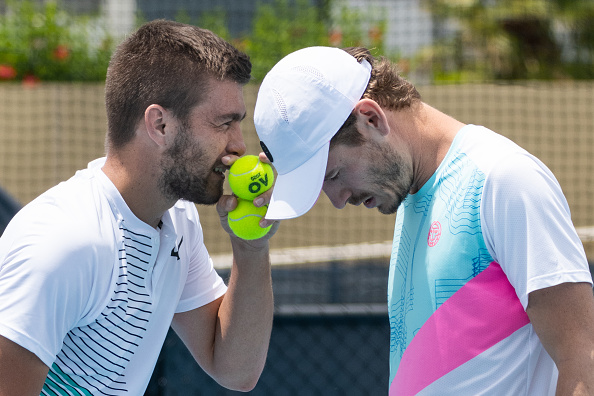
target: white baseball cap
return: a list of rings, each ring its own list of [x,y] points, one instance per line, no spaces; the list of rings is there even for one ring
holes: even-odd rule
[[[313,207],[322,189],[331,139],[346,120],[365,91],[370,78],[372,67],[365,59],[360,63],[352,56],[340,48],[324,47],[309,47],[294,52],[281,59],[266,75],[260,87],[255,107],[254,122],[263,149],[278,173],[266,217],[273,220],[289,219],[303,215]]]

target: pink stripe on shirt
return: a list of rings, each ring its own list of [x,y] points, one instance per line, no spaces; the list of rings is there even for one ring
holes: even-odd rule
[[[390,396],[414,395],[436,380],[473,358],[504,339],[530,322],[512,286],[498,263],[492,262],[485,270],[469,281],[440,306],[416,334],[404,352],[395,377],[390,387]]]

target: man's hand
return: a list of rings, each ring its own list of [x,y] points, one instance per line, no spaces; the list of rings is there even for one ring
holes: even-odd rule
[[[229,233],[232,239],[246,245],[252,249],[256,248],[257,249],[267,246],[269,239],[277,232],[280,222],[271,220],[262,219],[260,222],[260,226],[264,228],[272,225],[272,227],[268,233],[263,237],[259,239],[250,241],[243,240],[234,235],[228,224],[228,213],[236,208],[237,204],[237,198],[233,195],[223,195],[218,202],[216,206],[223,229],[228,233]],[[254,199],[253,203],[257,207],[261,207],[269,204],[272,194],[273,187]],[[223,163],[228,166],[231,166],[239,157],[233,156],[223,157]],[[260,153],[259,157],[262,162],[270,163],[270,162],[264,153]]]

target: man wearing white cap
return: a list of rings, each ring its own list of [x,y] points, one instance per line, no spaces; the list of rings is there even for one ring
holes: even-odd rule
[[[544,164],[511,141],[483,127],[464,124],[424,103],[414,86],[399,76],[395,66],[386,59],[374,59],[366,49],[314,47],[297,51],[282,59],[266,76],[259,91],[254,118],[263,149],[278,172],[266,219],[291,219],[309,211],[322,189],[336,208],[362,204],[386,214],[397,213],[388,286],[388,299],[390,322],[390,395],[468,395],[472,394],[513,395],[594,394],[594,301],[591,276],[583,248],[572,223],[568,205],[556,179]]]

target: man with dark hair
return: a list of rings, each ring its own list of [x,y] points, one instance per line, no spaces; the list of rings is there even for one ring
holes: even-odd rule
[[[246,113],[242,92],[244,84],[250,79],[251,66],[248,57],[211,32],[188,25],[161,20],[145,24],[119,46],[110,62],[106,82],[106,105],[108,118],[107,155],[26,205],[10,223],[0,241],[0,395],[45,395],[66,394],[141,395],[145,391],[170,324],[202,368],[223,386],[244,391],[254,388],[265,363],[272,323],[273,307],[268,241],[279,225],[260,240],[244,241],[234,236],[227,224],[227,213],[237,205],[236,197],[223,195],[224,172],[245,150],[240,124]],[[234,259],[228,287],[215,271],[205,244],[195,204],[216,204],[222,226],[229,233]],[[265,205],[270,194],[262,194]]]
[[[465,124],[424,103],[415,87],[400,76],[394,64],[384,58],[376,59],[364,48],[345,49],[314,47],[293,52],[277,63],[265,77],[259,91],[254,115],[255,125],[264,150],[278,172],[266,218],[279,220],[297,217],[310,210],[322,189],[336,208],[362,204],[386,214],[397,213],[388,284],[388,301],[390,324],[390,395],[553,395],[594,395],[594,300],[591,277],[583,248],[571,220],[568,204],[555,177],[541,161],[506,138],[480,126]]]

